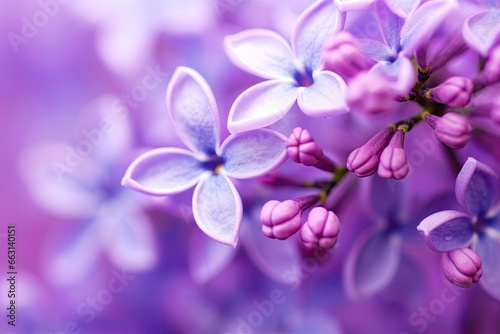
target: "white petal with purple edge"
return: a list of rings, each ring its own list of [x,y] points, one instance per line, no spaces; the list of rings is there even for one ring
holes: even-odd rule
[[[297,101],[300,108],[306,115],[316,117],[326,117],[345,113],[349,111],[345,98],[345,94],[347,87],[343,79],[335,73],[328,71],[323,71],[314,76],[314,83],[308,87],[302,87],[299,92],[299,96]]]
[[[297,57],[305,66],[308,70],[313,71],[317,69],[320,65],[321,54],[323,45],[326,39],[334,33],[342,30],[345,23],[346,14],[338,10],[334,5],[332,0],[319,0],[313,4],[303,12],[296,22],[292,35],[292,47]]]
[[[498,195],[499,188],[498,185],[498,178],[494,171],[489,167],[473,158],[469,157],[457,177],[455,188],[455,193],[458,201],[463,207],[468,209],[473,215],[480,217],[485,215],[488,211],[496,202]]]
[[[438,252],[447,252],[459,248],[467,247],[471,242],[474,233],[470,216],[462,212],[451,210],[445,210],[431,215],[424,219],[417,227],[417,229],[423,237],[431,249]]]
[[[498,39],[500,32],[500,8],[492,8],[490,9],[481,11],[473,14],[467,18],[463,26],[462,33],[465,40],[469,46],[479,52],[482,56],[486,57],[491,48]]]
[[[397,234],[390,234],[383,231],[366,231],[358,240],[355,244],[347,260],[345,273],[344,277],[347,291],[351,298],[367,297],[376,293],[388,286],[393,279],[398,269],[401,257],[401,240]]]
[[[163,195],[181,192],[194,186],[200,179],[203,173],[209,172],[195,156],[190,152],[186,150],[177,148],[159,148],[148,151],[134,160],[127,170],[122,180],[122,185],[126,186],[141,192],[154,195]]]
[[[196,223],[203,232],[213,239],[217,241],[235,248],[238,241],[238,235],[243,213],[241,199],[237,191],[232,183],[225,174],[211,174],[205,176],[198,184],[195,189],[193,196],[193,213]]]
[[[263,175],[280,166],[287,158],[285,144],[287,137],[275,131],[267,129],[259,129],[252,131],[246,132],[229,136],[221,146],[221,156],[225,161],[223,169],[228,176],[241,179],[257,177]]]
[[[334,0],[334,3],[337,8],[341,11],[361,10],[367,7],[372,3],[376,1],[377,0]]]
[[[244,91],[234,102],[229,113],[228,120],[228,128],[231,133],[236,133],[261,128],[273,124],[282,118],[288,112],[295,102],[297,97],[297,93],[299,89],[294,82],[282,80],[270,80],[253,86]]]
[[[293,78],[295,71],[295,63],[293,54],[289,44],[283,37],[272,31],[263,29],[250,29],[236,34],[225,37],[224,42],[225,51],[230,60],[241,69],[258,76],[268,79]]]
[[[479,282],[482,288],[490,295],[500,301],[500,257],[498,256],[500,253],[500,239],[497,231],[497,235],[494,237],[486,233],[481,235],[478,239],[474,249],[481,259],[482,263],[483,274]]]
[[[440,25],[443,20],[448,16],[453,9],[458,7],[455,0],[434,0],[422,4],[404,24],[401,30],[401,45],[403,49],[402,53],[406,56],[411,57],[420,44],[426,41]]]
[[[389,82],[392,88],[401,96],[406,96],[410,92],[413,87],[415,82],[416,76],[415,70],[411,62],[408,58],[400,56],[395,62],[391,63],[381,63],[377,64],[370,70],[384,76]]]
[[[209,86],[201,75],[192,69],[185,67],[178,67],[174,73],[167,88],[166,102],[166,106],[169,117],[180,139],[191,149],[196,152],[201,152],[207,155],[213,154],[219,145],[220,141],[220,124],[218,111],[216,102],[212,92]]]
[[[202,284],[207,282],[216,276],[227,267],[237,253],[235,250],[209,238],[198,230],[194,230],[191,234],[189,244],[188,256],[190,272],[196,282]]]

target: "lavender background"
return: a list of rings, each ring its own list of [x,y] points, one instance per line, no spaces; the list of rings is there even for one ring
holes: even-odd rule
[[[405,248],[405,257],[393,282],[381,292],[356,300],[350,299],[343,278],[346,259],[356,240],[375,219],[375,213],[364,210],[360,192],[347,196],[339,218],[355,222],[345,228],[337,247],[328,254],[307,253],[297,239],[270,242],[259,234],[258,210],[262,203],[246,203],[246,218],[239,247],[235,251],[209,240],[196,226],[190,214],[190,192],[164,198],[151,198],[118,185],[126,168],[138,153],[153,147],[180,145],[165,117],[164,98],[168,80],[177,66],[189,66],[200,72],[210,84],[218,101],[222,125],[236,96],[260,80],[232,66],[222,47],[223,36],[251,28],[268,28],[289,37],[296,17],[312,2],[305,0],[243,0],[93,1],[58,1],[0,1],[0,104],[2,184],[0,188],[0,264],[1,333],[369,333],[500,333],[500,304],[484,295],[477,286],[464,290],[445,282],[439,267],[439,255],[429,250],[421,240]],[[113,127],[62,180],[46,178],[54,170],[54,162],[65,162],[69,148],[76,150],[91,130],[100,129],[107,112],[119,98],[131,99],[126,115],[109,120]],[[453,192],[454,176],[447,173],[443,156],[438,152],[429,155],[406,182],[425,200],[430,200],[443,189]],[[17,327],[7,326],[6,243],[7,225],[17,225]],[[342,142],[345,154],[364,141],[355,135],[335,134],[325,130],[337,121],[331,120],[310,125],[316,139],[338,154],[339,138],[349,138]],[[131,218],[136,213],[144,223],[120,234],[111,228],[98,230],[98,223]],[[263,202],[273,196],[290,197],[290,192],[282,193],[246,181],[239,183],[240,191],[260,194]],[[79,198],[68,195],[91,183],[71,184],[65,177],[75,175],[82,180],[91,180],[104,172],[103,179]],[[303,117],[294,105],[292,112],[275,128],[287,135]],[[34,27],[20,45],[13,46],[8,34],[20,34]],[[459,154],[463,160],[470,152],[483,152],[479,142],[474,142]],[[97,203],[112,203],[107,207],[90,207],[90,200],[101,194]],[[290,175],[299,169],[289,162],[281,169]],[[418,143],[409,142],[408,152],[419,149]],[[495,161],[495,156],[482,155],[486,163]],[[442,196],[436,206],[451,203]],[[127,232],[140,239],[130,241],[126,237]],[[125,245],[113,244],[121,237]],[[433,175],[422,182],[421,175]],[[266,255],[282,262],[270,262]],[[70,190],[61,194],[58,187]]]

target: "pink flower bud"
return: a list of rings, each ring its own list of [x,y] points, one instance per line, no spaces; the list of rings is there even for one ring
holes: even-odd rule
[[[468,120],[465,116],[452,112],[450,112],[441,117],[430,114],[425,116],[425,120],[430,126],[434,128],[435,134],[438,140],[451,148],[456,149],[462,148],[467,144],[471,137],[472,128]]]
[[[466,106],[470,102],[472,95],[474,87],[473,82],[469,79],[465,77],[451,77],[444,82],[438,86],[430,90],[430,94],[433,100],[438,102],[444,104],[448,105],[454,108],[460,108]]]
[[[378,74],[367,72],[363,72],[352,79],[349,83],[349,89],[346,98],[351,109],[370,114],[381,114],[393,110],[396,105],[394,102],[399,98],[393,87],[389,84],[385,78]]]
[[[379,158],[382,151],[386,146],[388,141],[392,134],[392,130],[389,128],[385,128],[373,137],[364,145],[354,150],[349,156],[347,162],[347,169],[360,177],[365,177],[374,174],[377,170],[379,163]]]
[[[341,76],[351,78],[362,72],[369,70],[376,62],[364,54],[357,45],[356,40],[349,32],[339,32],[328,38],[323,45],[322,54],[322,60],[324,68],[339,74]]]
[[[477,253],[468,248],[463,248],[461,249],[456,249],[442,255],[442,266],[445,277],[452,283],[460,287],[465,288],[470,287],[473,282],[478,282],[483,273],[481,260]]]
[[[307,196],[291,200],[287,200],[283,202],[272,200],[266,203],[262,208],[260,217],[262,224],[262,230],[263,234],[270,238],[286,239],[297,232],[300,228],[302,222],[301,217],[303,210],[317,202],[318,198],[317,196]]]
[[[286,150],[289,157],[295,162],[304,164],[306,166],[312,166],[327,171],[332,172],[336,169],[336,165],[326,156],[324,154],[320,146],[316,143],[314,141],[308,130],[298,127],[293,130],[286,143]]]
[[[305,246],[309,248],[314,248],[318,247],[326,249],[334,247],[337,241],[340,230],[340,225],[338,217],[331,211],[326,210],[324,207],[315,207],[309,212],[308,219],[301,229],[301,239]]]
[[[408,174],[409,168],[407,161],[407,157],[406,153],[404,149],[404,143],[405,133],[399,129],[392,137],[390,141],[388,146],[382,151],[380,158],[380,162],[378,166],[378,176],[385,178],[393,178],[397,180],[404,178]]]

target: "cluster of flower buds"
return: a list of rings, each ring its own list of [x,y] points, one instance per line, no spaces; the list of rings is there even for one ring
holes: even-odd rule
[[[363,177],[369,176],[378,171],[379,176],[386,178],[402,179],[408,174],[409,168],[407,160],[407,156],[404,149],[404,140],[407,126],[401,125],[397,127],[386,127],[374,136],[364,145],[354,150],[349,156],[347,162],[347,168],[358,176]]]
[[[461,108],[465,106],[470,102],[473,92],[474,86],[473,82],[469,78],[463,77],[451,77],[436,87],[430,89],[425,92],[425,97],[429,99],[449,106],[453,108]]]
[[[335,171],[336,165],[324,153],[322,149],[313,139],[308,130],[298,127],[293,130],[286,143],[286,151],[290,159],[297,163],[300,163],[306,166],[312,166],[330,172]]]
[[[463,288],[470,287],[474,282],[478,282],[483,273],[482,266],[482,262],[478,254],[468,248],[462,248],[453,250],[442,255],[442,267],[445,277],[453,284]]]
[[[424,119],[434,130],[436,136],[439,141],[451,148],[456,149],[462,148],[467,144],[471,137],[472,132],[472,128],[467,117],[457,113],[451,112],[447,112],[444,116],[440,117],[430,114],[426,114]]]

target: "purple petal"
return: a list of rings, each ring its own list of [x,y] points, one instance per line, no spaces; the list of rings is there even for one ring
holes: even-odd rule
[[[500,301],[500,257],[497,255],[500,254],[500,236],[498,232],[490,235],[488,230],[483,234],[478,238],[474,251],[478,254],[481,259],[482,263],[483,274],[479,282],[483,289],[490,295]]]
[[[228,118],[228,130],[233,133],[247,131],[268,126],[276,122],[284,116],[290,109],[296,101],[298,88],[293,81],[271,80],[253,86],[243,92],[234,102],[231,108]]]
[[[414,51],[421,43],[426,41],[440,25],[442,22],[456,5],[455,0],[434,0],[422,4],[404,24],[401,30],[401,45],[405,56],[411,57]]]
[[[377,0],[334,0],[334,3],[337,8],[341,11],[346,11],[359,10],[364,9]]]
[[[227,55],[234,64],[243,70],[258,76],[269,79],[292,78],[295,72],[294,58],[289,44],[283,37],[272,31],[263,29],[250,29],[236,34],[225,37],[224,44],[225,50]]]
[[[202,163],[190,152],[186,150],[177,148],[159,148],[148,151],[134,160],[127,170],[122,180],[122,185],[126,186],[141,192],[154,195],[163,195],[181,192],[194,186],[200,179],[202,174],[208,171],[203,167]]]
[[[381,28],[384,39],[388,46],[398,53],[401,49],[400,40],[400,33],[404,23],[404,19],[396,14],[388,8],[385,1],[376,1],[376,11],[378,23]]]
[[[391,86],[399,95],[403,96],[407,95],[414,85],[416,77],[415,70],[411,62],[408,58],[399,56],[395,62],[391,63],[380,63],[374,66],[371,71],[384,76],[390,83]]]
[[[411,15],[414,11],[419,5],[421,1],[422,0],[385,0],[385,2],[389,9],[393,12],[399,16],[403,18],[406,18]]]
[[[369,57],[376,61],[389,61],[397,57],[397,52],[396,52],[385,44],[375,40],[367,39],[358,39],[357,42],[360,49]]]
[[[240,225],[242,218],[242,205],[240,197],[234,186],[227,176],[222,174],[212,174],[206,176],[199,182],[194,191],[193,198],[193,213],[196,223],[205,234],[217,241],[235,248],[237,244]]]
[[[254,264],[267,276],[276,282],[283,283],[283,276],[295,266],[300,265],[300,261],[301,257],[294,241],[290,239],[277,242],[276,240],[266,237],[262,232],[259,218],[260,210],[255,210],[257,213],[253,215],[253,220],[246,220],[242,228],[243,237],[242,242],[248,255]]]
[[[457,177],[455,189],[457,200],[463,207],[468,209],[470,213],[478,217],[484,216],[496,201],[498,194],[498,178],[494,171],[488,166],[474,159],[469,157]]]
[[[109,258],[116,268],[122,268],[133,271],[143,271],[152,269],[156,264],[158,259],[154,232],[149,219],[140,209],[136,204],[135,199],[121,195],[115,201],[106,203],[99,211],[96,222],[101,243]]]
[[[211,239],[197,230],[192,233],[189,244],[189,266],[191,274],[197,283],[202,284],[207,282],[219,274],[232,260],[237,253],[237,251]]]
[[[376,293],[388,286],[393,279],[399,266],[401,254],[401,241],[397,234],[389,234],[382,231],[367,231],[358,239],[347,259],[345,276],[348,293],[353,297],[366,297]]]
[[[218,147],[220,142],[220,127],[219,116],[216,101],[209,86],[201,75],[192,69],[185,67],[178,67],[172,77],[167,89],[166,102],[167,110],[170,120],[173,124],[180,139],[191,149],[196,152],[202,152],[208,155],[212,155]]]
[[[417,227],[417,229],[425,240],[431,249],[438,252],[447,252],[454,249],[466,247],[470,244],[474,233],[470,216],[462,212],[451,210],[447,210],[438,212],[424,219]]]
[[[325,117],[345,113],[349,111],[345,98],[347,87],[343,79],[335,73],[328,71],[322,71],[314,76],[314,83],[308,87],[304,87],[299,91],[299,95],[297,101],[300,108],[306,115],[316,117]]]
[[[297,58],[305,65],[306,69],[313,71],[317,69],[320,65],[321,54],[323,45],[326,39],[336,32],[341,31],[345,23],[345,13],[338,10],[334,5],[332,0],[319,0],[304,11],[298,19],[295,25],[292,36],[292,47]]]
[[[241,179],[257,177],[266,174],[281,165],[287,158],[285,144],[287,138],[283,135],[275,131],[266,129],[257,130],[229,136],[224,142],[221,147],[221,156],[225,161],[223,169],[228,176]]]
[[[500,8],[493,8],[477,12],[468,17],[464,23],[462,33],[465,40],[469,46],[479,52],[482,56],[486,57],[491,48],[498,39],[500,32]]]

